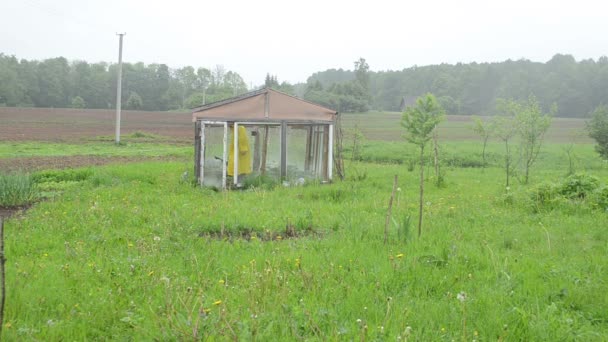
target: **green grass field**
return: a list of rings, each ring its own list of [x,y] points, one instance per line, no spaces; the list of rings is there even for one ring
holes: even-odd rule
[[[397,141],[402,140],[403,130],[401,126],[401,121],[402,113],[394,112],[368,112],[366,113],[346,113],[342,114],[343,125],[347,132],[356,126],[360,129],[367,139],[371,140],[390,141]],[[546,141],[553,143],[591,143],[593,142],[587,135],[585,131],[585,120],[581,119],[561,118],[554,118],[551,126],[546,135]],[[452,115],[448,115],[445,121],[439,125],[439,136],[446,141],[476,140],[479,138],[472,130],[473,123],[470,116]]]
[[[488,153],[489,167],[480,167],[481,145],[468,139],[442,140],[445,186],[435,187],[431,168],[427,174],[423,234],[417,237],[418,166],[412,161],[416,149],[402,142],[376,139],[367,135],[360,162],[347,162],[347,179],[326,185],[220,192],[197,188],[181,176],[192,169],[192,162],[160,161],[97,167],[83,170],[33,174],[48,197],[22,214],[6,220],[7,298],[2,337],[6,340],[266,340],[553,341],[608,341],[608,234],[608,165],[597,157],[591,144],[575,144],[567,157],[568,141],[548,141],[532,171],[531,184],[514,183],[505,189],[501,144],[491,143]],[[94,153],[92,146],[50,146],[35,150],[25,145],[8,148],[0,144],[1,157],[19,149],[34,156],[62,153]],[[191,156],[187,146],[175,147],[158,142],[143,142],[136,149]],[[384,244],[385,218],[394,175],[400,179],[389,228],[389,242]],[[107,154],[123,153],[123,146],[98,147]],[[584,176],[565,178],[570,169]],[[594,189],[587,188],[589,176],[595,177]]]

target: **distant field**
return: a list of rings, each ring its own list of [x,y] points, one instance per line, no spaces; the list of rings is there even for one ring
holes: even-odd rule
[[[23,108],[6,108],[0,108],[0,141],[67,141],[95,139],[99,136],[113,136],[115,127],[115,110],[83,109]],[[126,134],[138,131],[148,132],[172,138],[175,142],[188,143],[193,139],[193,126],[189,112],[160,112],[124,111],[122,117],[122,132]],[[348,130],[357,124],[367,139],[388,141],[401,140],[403,129],[400,124],[401,113],[395,112],[366,112],[368,113],[342,114],[344,127]],[[592,142],[584,130],[584,119],[555,118],[547,136],[547,141],[563,143],[571,142],[588,143]],[[472,140],[478,138],[469,128],[472,124],[470,116],[448,116],[447,121],[441,124],[439,134],[443,140]]]
[[[402,135],[404,131],[400,124],[402,114],[397,112],[367,112],[369,113],[342,114],[343,124],[345,128],[353,128],[356,124],[368,140],[376,140],[393,141],[402,139]],[[554,118],[546,137],[548,142],[565,143],[571,142],[580,143],[591,143],[593,142],[587,135],[585,131],[585,120],[581,119],[563,118]],[[463,140],[475,140],[480,138],[470,129],[473,123],[470,116],[451,115],[439,126],[439,135],[442,140],[454,141]]]

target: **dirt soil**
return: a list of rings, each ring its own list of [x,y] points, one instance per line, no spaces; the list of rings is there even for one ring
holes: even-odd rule
[[[22,205],[24,206],[4,207],[0,206],[0,218],[5,219],[15,215],[19,215],[26,211],[31,205]]]
[[[324,235],[321,231],[310,228],[303,230],[297,230],[292,226],[286,226],[283,232],[274,232],[268,231],[264,232],[254,231],[250,229],[247,229],[235,231],[225,230],[215,231],[207,231],[201,232],[197,235],[202,238],[231,241],[236,240],[243,240],[250,241],[253,239],[257,239],[261,241],[278,241],[288,239],[296,239],[306,237],[315,237],[320,238],[324,236]]]
[[[99,136],[113,136],[115,131],[115,110],[46,108],[24,108],[0,107],[0,141],[71,141],[87,139],[92,139]],[[157,112],[135,111],[123,111],[121,118],[121,134],[127,134],[137,131],[147,132],[172,138],[182,141],[192,141],[194,134],[194,127],[190,112]]]
[[[84,155],[78,156],[43,157],[28,157],[0,159],[0,171],[8,172],[13,171],[22,171],[29,172],[46,169],[61,169],[91,166],[95,166],[120,163],[148,161],[177,161],[182,160],[187,161],[182,157],[169,156],[157,157],[117,156],[109,157]]]

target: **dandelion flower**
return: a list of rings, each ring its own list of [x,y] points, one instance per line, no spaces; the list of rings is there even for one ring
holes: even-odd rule
[[[214,306],[221,305],[222,303],[222,301],[220,300],[218,300],[213,303]]]
[[[219,282],[219,284],[223,285],[225,282],[223,279],[220,279]]]
[[[400,253],[396,255],[396,258],[401,258],[405,255],[402,253]]]

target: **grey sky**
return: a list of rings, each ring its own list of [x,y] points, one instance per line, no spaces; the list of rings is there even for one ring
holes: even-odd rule
[[[522,58],[544,62],[557,53],[573,54],[577,60],[608,55],[608,4],[604,1],[465,0],[453,1],[425,0],[419,1],[348,1],[314,0],[300,1],[278,0],[218,0],[214,1],[176,0],[172,1],[128,0],[0,0],[0,52],[21,58],[38,59],[61,56],[74,60],[115,62],[117,58],[117,32],[125,32],[124,60],[129,62],[164,63],[172,67],[191,65],[211,68],[219,64],[242,75],[248,84],[261,84],[267,72],[293,83],[305,81],[312,73],[330,68],[352,69],[354,60],[365,57],[372,70],[398,70],[415,65],[466,62],[488,62]]]

